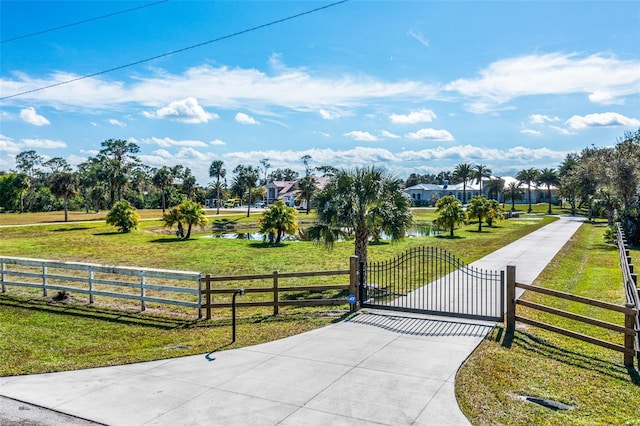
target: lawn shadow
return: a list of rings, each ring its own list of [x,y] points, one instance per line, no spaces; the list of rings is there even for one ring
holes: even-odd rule
[[[118,231],[113,231],[109,232],[105,232],[95,233],[92,235],[97,236],[106,236],[117,235],[121,235],[122,233]]]
[[[74,227],[70,228],[62,228],[54,229],[53,232],[62,232],[77,231],[91,229],[88,227]],[[93,234],[96,235],[98,234]]]
[[[152,316],[129,312],[112,310],[93,306],[89,306],[75,303],[71,304],[46,302],[38,300],[17,300],[0,297],[0,306],[9,306],[30,311],[36,311],[70,316],[87,318],[116,323],[157,328],[168,330],[191,328],[197,324],[198,320],[192,320],[186,319]]]
[[[597,372],[615,379],[626,381],[630,380],[636,386],[640,386],[640,374],[636,368],[632,367],[624,367],[622,359],[622,355],[620,355],[620,362],[613,362],[584,354],[578,351],[555,345],[549,342],[544,339],[522,330],[517,330],[513,333],[506,333],[502,330],[496,332],[495,342],[499,342],[499,337],[503,336],[501,346],[508,348],[516,346],[521,348],[528,353],[535,353],[552,360],[576,367]]]
[[[463,239],[464,237],[457,235],[449,236],[451,235],[436,235],[435,238],[442,239],[450,240],[455,239]]]
[[[195,240],[194,238],[185,239],[175,238],[157,238],[149,241],[153,243],[158,243],[162,244],[167,243],[177,243]]]

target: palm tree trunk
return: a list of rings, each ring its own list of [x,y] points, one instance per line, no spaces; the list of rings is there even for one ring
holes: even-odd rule
[[[218,175],[217,178],[217,185],[216,183],[217,195],[216,205],[217,207],[216,214],[219,215],[220,203],[220,175]]]
[[[528,213],[530,213],[532,212],[531,203],[531,191],[530,187],[531,185],[529,183],[528,188]]]
[[[356,229],[355,240],[355,254],[358,258],[359,262],[367,264],[368,238],[368,232],[365,225]]]
[[[64,221],[67,222],[68,222],[68,198],[66,197],[64,197]]]
[[[163,214],[165,213],[166,203],[165,189],[163,186],[162,191],[162,210]]]
[[[551,186],[547,185],[548,204],[548,214],[552,214],[552,209],[551,194],[550,187]]]
[[[188,224],[187,233],[184,238],[186,240],[190,238],[192,228],[192,224],[190,223]]]

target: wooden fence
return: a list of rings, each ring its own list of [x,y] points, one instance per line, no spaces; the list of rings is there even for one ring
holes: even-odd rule
[[[507,333],[513,333],[517,321],[603,347],[624,353],[624,366],[633,367],[633,357],[640,357],[640,353],[636,347],[637,331],[635,327],[639,312],[634,305],[628,304],[621,306],[545,288],[515,282],[515,266],[509,265],[507,269],[507,296],[506,319],[506,329]],[[579,315],[551,307],[515,298],[515,288],[519,288],[571,301],[581,303],[624,314],[625,320],[624,327],[619,325]],[[584,334],[571,331],[552,325],[517,315],[516,310],[517,305],[523,306],[613,331],[624,334],[624,345],[620,345],[598,339]]]
[[[237,303],[237,307],[273,307],[273,314],[277,315],[281,306],[320,306],[343,305],[349,303],[348,298],[323,298],[288,300],[282,300],[281,295],[285,293],[314,292],[320,292],[328,290],[348,290],[351,295],[356,295],[358,282],[357,273],[358,265],[357,256],[351,256],[348,270],[281,273],[277,271],[269,274],[217,277],[207,275],[201,278],[202,287],[201,294],[205,298],[202,307],[206,313],[206,319],[211,319],[211,313],[213,309],[234,307],[231,302],[212,302],[213,295],[230,294],[238,293],[241,289],[244,294],[271,293],[268,301],[242,301]],[[281,286],[281,279],[298,279],[306,277],[335,276],[349,276],[349,284],[339,284],[308,286]],[[254,281],[257,280],[270,280],[272,285],[268,287],[234,288],[212,288],[212,283],[236,281]],[[352,311],[355,305],[351,303]]]
[[[0,257],[0,283],[3,294],[11,286],[38,289],[44,296],[48,296],[49,291],[63,291],[71,293],[88,295],[88,302],[93,304],[96,296],[139,301],[141,311],[146,310],[147,303],[168,304],[198,309],[198,317],[202,318],[200,284],[201,273],[145,268],[102,265],[84,263],[10,257]]]
[[[625,289],[626,298],[627,304],[633,306],[640,312],[640,289],[637,284],[637,274],[634,273],[634,266],[631,258],[627,240],[625,236],[620,223],[617,223],[617,230],[616,241],[619,251],[620,261]],[[634,326],[637,331],[635,338],[635,347],[637,351],[640,351],[640,315],[636,315]]]

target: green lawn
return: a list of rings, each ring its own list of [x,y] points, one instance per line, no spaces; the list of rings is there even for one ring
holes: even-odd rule
[[[474,424],[501,424],[520,425],[543,424],[599,425],[620,424],[640,424],[640,377],[636,369],[629,370],[623,366],[623,354],[539,329],[519,324],[512,339],[506,337],[502,327],[497,328],[478,348],[460,370],[456,379],[456,391],[461,408]],[[595,225],[585,224],[536,281],[536,285],[619,304],[625,301],[617,250],[614,246],[605,244],[602,237],[606,226],[602,222]],[[518,307],[518,315],[553,324],[619,344],[623,342],[622,335],[529,309]],[[625,317],[621,314],[528,292],[524,299],[623,325]],[[515,398],[514,394],[550,399],[574,406],[572,411],[555,411]]]

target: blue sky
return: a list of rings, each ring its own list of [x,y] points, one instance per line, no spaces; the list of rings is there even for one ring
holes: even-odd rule
[[[588,146],[611,146],[627,132],[640,129],[640,1],[348,1],[299,17],[126,68],[31,93],[21,93],[117,67],[234,34],[333,3],[304,1],[169,1],[161,2],[97,1],[0,1],[0,157],[0,171],[15,168],[15,155],[31,148],[46,158],[60,156],[75,165],[96,154],[105,139],[126,139],[140,145],[142,161],[155,167],[180,164],[191,168],[202,186],[209,182],[208,167],[212,160],[223,160],[229,173],[237,164],[257,164],[267,157],[273,168],[303,169],[302,156],[311,155],[311,166],[330,165],[342,168],[376,164],[405,179],[410,173],[436,173],[464,162],[487,165],[497,175],[511,175],[526,167],[557,167],[569,152],[578,152]],[[13,40],[21,36],[145,5],[149,6],[49,32]]]

